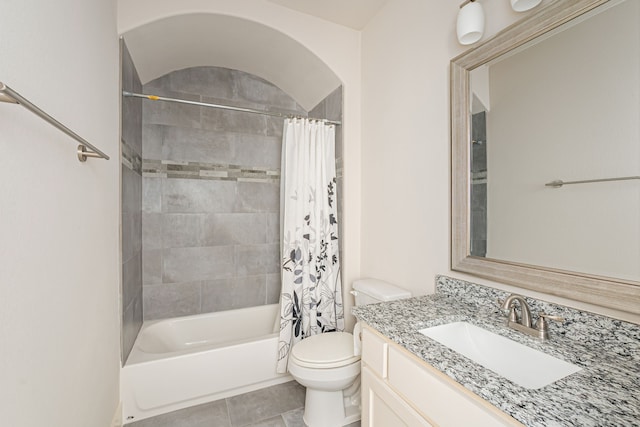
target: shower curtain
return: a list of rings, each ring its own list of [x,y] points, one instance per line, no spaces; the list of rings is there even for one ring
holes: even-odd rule
[[[335,159],[335,127],[320,122],[303,119],[286,119],[284,125],[281,170],[281,227],[282,285],[280,311],[280,333],[277,372],[286,373],[289,354],[294,344],[309,336],[325,332],[344,330],[344,318],[339,256]]]

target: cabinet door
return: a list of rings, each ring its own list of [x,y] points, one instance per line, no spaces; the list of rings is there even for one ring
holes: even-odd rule
[[[361,382],[362,392],[362,427],[400,427],[404,426],[411,427],[433,427],[423,417],[414,410],[392,390],[367,367],[362,368]]]
[[[519,422],[505,414],[454,382],[434,368],[424,363],[419,362],[394,345],[389,347],[388,383],[398,394],[411,403],[422,414],[429,417],[433,423],[441,427],[475,426],[473,427],[522,426]]]
[[[385,379],[387,376],[387,367],[388,363],[387,359],[388,351],[388,341],[367,327],[362,328],[362,362],[370,368],[379,377]]]

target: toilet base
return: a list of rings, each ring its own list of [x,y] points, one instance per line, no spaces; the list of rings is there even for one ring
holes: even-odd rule
[[[351,396],[345,396],[342,390],[338,391],[326,391],[307,388],[305,400],[305,408],[303,418],[305,424],[309,427],[345,426],[361,419],[360,409],[359,404],[353,404]]]

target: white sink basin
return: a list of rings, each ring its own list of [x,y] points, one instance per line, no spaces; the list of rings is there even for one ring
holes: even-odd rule
[[[456,322],[420,330],[419,332],[427,336],[472,360],[477,363],[523,387],[530,389],[539,389],[571,374],[580,371],[581,368],[572,364],[466,322]]]

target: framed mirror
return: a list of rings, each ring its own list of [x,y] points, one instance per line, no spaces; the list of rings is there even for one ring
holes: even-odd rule
[[[451,61],[452,179],[452,269],[524,288],[640,315],[640,4],[635,0],[557,0]]]

